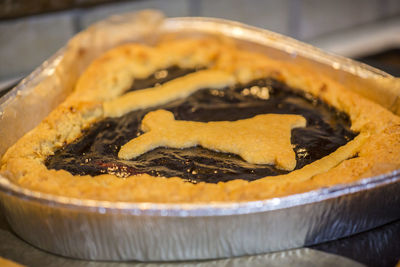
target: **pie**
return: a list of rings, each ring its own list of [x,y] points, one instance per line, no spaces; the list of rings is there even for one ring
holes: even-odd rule
[[[339,184],[343,184],[392,171],[400,168],[400,118],[384,108],[344,87],[338,82],[312,68],[271,58],[267,55],[239,48],[233,41],[218,37],[200,37],[196,38],[166,39],[153,46],[135,43],[122,45],[107,52],[94,61],[79,79],[72,94],[42,122],[7,151],[1,161],[1,174],[19,186],[46,193],[82,199],[135,202],[174,203],[251,201],[284,196]]]

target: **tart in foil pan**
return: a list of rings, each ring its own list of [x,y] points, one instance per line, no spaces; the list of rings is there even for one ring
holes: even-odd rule
[[[117,260],[164,261],[219,258],[263,253],[301,247],[336,239],[364,231],[400,218],[400,178],[398,170],[384,175],[364,179],[351,184],[339,185],[288,196],[257,201],[244,202],[181,204],[135,203],[101,201],[71,198],[46,194],[19,187],[0,175],[1,204],[6,218],[15,233],[34,246],[63,256],[94,260]],[[271,56],[296,63],[309,65],[397,114],[400,108],[398,104],[399,81],[384,72],[348,59],[326,53],[315,48],[275,33],[230,21],[207,18],[164,18],[159,12],[145,11],[139,13],[117,16],[98,23],[78,35],[0,100],[1,155],[20,137],[36,125],[70,93],[80,74],[94,58],[110,48],[122,43],[131,42],[155,43],[160,36],[217,35],[231,38],[244,47],[267,53]]]

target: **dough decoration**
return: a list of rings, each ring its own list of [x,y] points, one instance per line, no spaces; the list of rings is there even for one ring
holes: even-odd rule
[[[131,111],[163,104],[178,99],[184,98],[201,89],[206,88],[222,89],[227,86],[235,84],[235,78],[230,74],[226,72],[218,70],[204,70],[189,74],[161,85],[146,89],[128,93],[110,101],[104,103],[104,112],[107,117],[118,117]]]
[[[291,144],[291,129],[306,126],[306,120],[303,116],[297,115],[275,114],[266,114],[258,115],[252,118],[233,121],[204,122],[184,121],[175,120],[174,116],[171,112],[164,110],[158,110],[148,113],[142,120],[141,128],[145,133],[138,137],[133,139],[123,146],[121,148],[118,155],[119,158],[128,160],[139,156],[158,147],[187,148],[199,145],[212,150],[236,154],[241,156],[246,162],[257,164],[272,164],[281,169],[292,171],[296,165],[296,157]]]

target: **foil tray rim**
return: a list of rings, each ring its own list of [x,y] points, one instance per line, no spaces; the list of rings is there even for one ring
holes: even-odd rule
[[[252,42],[258,43],[282,50],[290,54],[304,56],[308,58],[331,66],[335,69],[339,68],[356,75],[361,76],[395,78],[394,76],[379,69],[358,61],[327,51],[285,35],[272,31],[236,21],[221,18],[207,17],[173,17],[166,18],[162,28],[173,31],[180,30],[182,31],[195,29],[199,31],[214,33],[218,32],[230,37],[245,40]]]
[[[22,199],[36,202],[47,205],[105,213],[115,212],[136,215],[170,216],[181,217],[212,216],[237,215],[270,211],[294,207],[339,197],[398,182],[400,181],[400,169],[389,173],[373,177],[365,178],[349,184],[341,184],[283,197],[255,201],[241,202],[176,203],[126,202],[115,202],[64,197],[23,188],[11,182],[6,178],[0,175],[0,192],[18,197]],[[165,19],[162,29],[176,31],[187,29],[215,33],[216,25],[220,26],[218,32],[234,38],[247,40],[252,42],[269,45],[289,53],[301,55],[323,63],[329,62],[335,69],[335,63],[349,67],[346,71],[360,75],[367,74],[371,76],[393,78],[391,75],[367,65],[332,53],[327,52],[284,35],[238,22],[224,19],[203,17],[175,17]],[[17,96],[26,84],[32,82],[41,82],[35,79],[39,74],[50,66],[56,66],[62,57],[65,46],[43,63],[34,71],[24,79],[12,90],[0,99],[0,114],[10,100]]]
[[[17,97],[24,91],[23,93],[27,93],[25,88],[27,84],[32,83],[37,84],[44,78],[40,79],[36,79],[40,74],[48,68],[57,66],[60,62],[62,58],[65,51],[65,47],[62,47],[57,51],[49,58],[46,60],[38,67],[31,73],[24,78],[12,89],[0,98],[0,119],[4,109],[5,109],[10,101]],[[34,89],[34,86],[30,85],[31,89]]]

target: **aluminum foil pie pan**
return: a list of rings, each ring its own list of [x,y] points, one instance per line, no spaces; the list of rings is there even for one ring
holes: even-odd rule
[[[264,253],[311,245],[365,231],[400,218],[400,179],[399,170],[388,174],[361,180],[355,183],[324,188],[296,195],[251,202],[179,204],[131,203],[74,199],[32,191],[18,186],[0,176],[0,196],[4,214],[14,232],[29,243],[44,250],[68,257],[95,260],[120,260],[165,261],[219,258]],[[191,34],[220,35],[235,39],[240,45],[260,51],[268,51],[269,55],[301,64],[312,65],[354,90],[397,113],[399,85],[398,80],[379,70],[344,58],[326,53],[307,45],[275,33],[230,21],[207,18],[164,18],[159,12],[147,11],[139,13],[122,15],[98,23],[76,36],[62,49],[25,79],[12,91],[0,100],[0,155],[21,136],[37,124],[71,91],[78,76],[91,60],[107,49],[122,43],[132,41],[149,43],[156,42],[158,37],[165,35],[179,36]]]

